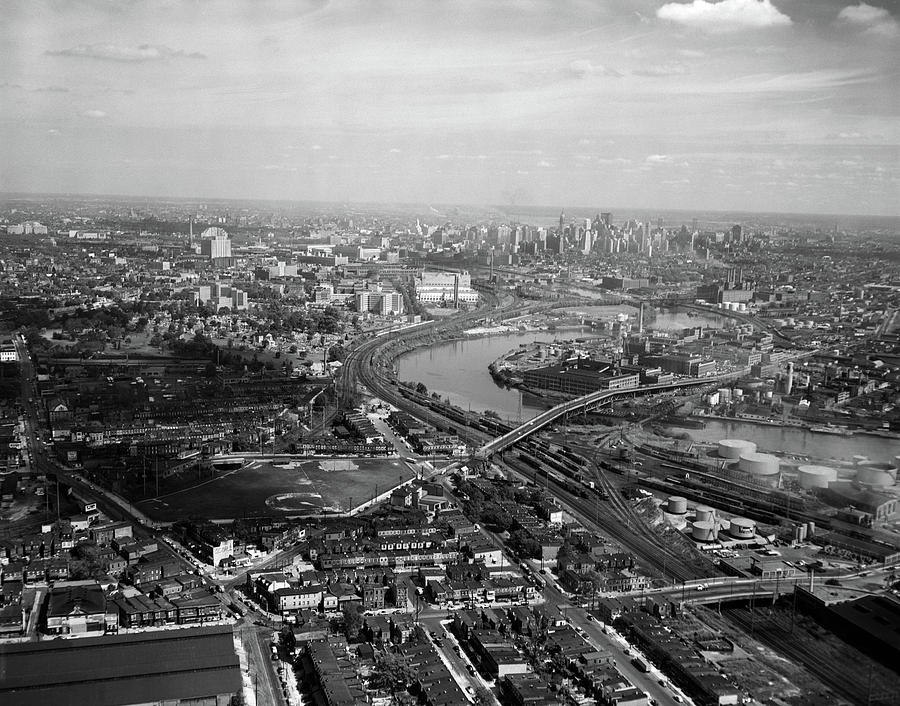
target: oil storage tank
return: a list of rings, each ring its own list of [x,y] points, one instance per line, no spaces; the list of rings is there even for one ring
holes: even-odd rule
[[[897,479],[898,469],[897,465],[890,463],[868,463],[865,468],[875,470],[879,470],[884,472],[891,476],[895,483]]]
[[[687,502],[686,498],[679,496],[673,496],[668,498],[667,505],[667,512],[676,515],[684,515],[687,510]]]
[[[884,470],[883,466],[887,464],[879,464],[876,466],[871,465],[858,468],[856,474],[855,481],[860,485],[872,488],[885,488],[894,485],[894,479],[888,471]]]
[[[696,541],[705,542],[711,542],[717,540],[717,526],[715,522],[711,521],[701,521],[693,523],[691,533],[692,538]]]
[[[717,454],[721,458],[733,460],[738,460],[742,454],[755,452],[757,448],[756,444],[750,441],[739,439],[723,439],[718,442]]]
[[[752,539],[755,535],[756,526],[754,521],[746,518],[736,517],[730,521],[729,534],[736,539]]]
[[[739,466],[740,470],[766,482],[772,483],[776,482],[779,471],[779,462],[778,458],[770,454],[755,452],[741,454],[739,461]]]
[[[830,483],[837,480],[837,473],[836,469],[830,467],[817,465],[800,465],[798,468],[798,477],[801,488],[808,490],[819,488],[827,488]]]
[[[698,505],[695,510],[695,522],[710,522],[714,520],[715,510],[711,507],[704,505]]]

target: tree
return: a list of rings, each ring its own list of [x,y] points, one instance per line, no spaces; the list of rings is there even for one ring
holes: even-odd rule
[[[376,653],[376,662],[372,677],[373,686],[377,688],[385,688],[390,690],[392,694],[405,691],[414,680],[414,672],[405,655],[386,650]]]
[[[417,382],[415,386],[415,391],[422,395],[427,395],[428,391],[427,387],[421,382]]]
[[[495,703],[495,699],[491,691],[480,683],[475,686],[475,692],[473,698],[473,702],[475,706],[488,706]]]
[[[359,610],[358,606],[347,603],[342,607],[343,627],[345,637],[350,641],[358,641],[360,631],[362,627],[362,616]]]

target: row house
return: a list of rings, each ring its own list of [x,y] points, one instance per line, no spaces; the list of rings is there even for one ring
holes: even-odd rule
[[[133,538],[133,529],[131,524],[126,522],[105,522],[107,523],[96,524],[91,527],[89,531],[89,537],[100,547],[110,544],[115,540],[117,542],[127,543],[129,539]]]
[[[324,591],[322,586],[309,585],[311,586],[279,588],[274,591],[273,602],[275,609],[279,614],[292,613],[301,610],[318,610],[322,604]]]
[[[133,628],[160,625],[175,622],[177,618],[177,609],[166,597],[156,597],[142,594],[138,594],[133,596],[112,598],[111,602],[118,612],[120,625],[126,628]]]

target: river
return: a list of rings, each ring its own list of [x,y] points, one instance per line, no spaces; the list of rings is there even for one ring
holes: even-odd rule
[[[492,410],[511,421],[528,421],[546,408],[530,406],[524,402],[522,394],[518,389],[502,387],[495,382],[488,371],[490,363],[520,345],[540,341],[562,340],[591,335],[590,329],[571,329],[555,332],[526,332],[456,340],[419,348],[399,358],[397,362],[398,380],[421,382],[431,391],[438,394],[460,408],[481,412]],[[688,315],[682,312],[659,311],[652,327],[668,330],[700,325],[721,327],[724,317]],[[636,316],[637,309],[624,305],[621,310]],[[604,307],[608,316],[614,307]]]
[[[583,335],[574,331],[570,333],[530,332],[454,340],[420,348],[398,358],[398,380],[421,382],[432,392],[436,393],[458,407],[480,412],[492,409],[506,419],[519,420],[521,406],[521,420],[526,421],[543,410],[521,403],[522,394],[518,389],[502,387],[495,382],[488,371],[488,366],[497,358],[520,345],[540,341],[548,341]]]
[[[423,383],[428,389],[461,408],[481,412],[492,410],[511,422],[526,421],[545,409],[528,405],[519,390],[498,385],[488,372],[488,365],[502,355],[521,345],[539,341],[563,340],[588,335],[585,330],[574,329],[560,332],[527,332],[454,340],[420,348],[400,357],[397,362],[399,380]],[[696,441],[715,442],[724,438],[741,438],[756,442],[760,450],[825,459],[849,460],[855,455],[864,455],[875,461],[888,461],[900,453],[900,440],[869,435],[840,436],[740,422],[710,420],[703,430],[684,430]],[[657,313],[654,328],[681,328],[698,325],[721,326],[725,318],[716,316],[689,316],[682,312],[665,311]]]
[[[716,442],[725,438],[737,438],[755,442],[761,451],[776,452],[835,461],[850,461],[854,455],[866,456],[874,462],[887,462],[900,453],[900,440],[865,434],[846,436],[819,433],[798,429],[720,420],[708,420],[704,429],[676,429],[680,432],[685,430],[693,440],[700,442]]]

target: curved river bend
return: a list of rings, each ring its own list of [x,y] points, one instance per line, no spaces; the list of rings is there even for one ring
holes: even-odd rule
[[[421,382],[431,391],[461,408],[481,412],[491,409],[510,422],[526,421],[540,413],[545,408],[528,405],[519,389],[499,386],[488,372],[489,363],[520,345],[540,341],[564,340],[587,335],[582,329],[553,332],[546,331],[505,334],[482,338],[470,338],[444,342],[420,348],[402,356],[396,362],[399,380]],[[839,436],[778,427],[709,419],[705,429],[684,429],[694,441],[715,442],[723,438],[742,438],[756,442],[761,450],[847,462],[855,455],[868,456],[871,460],[885,462],[900,454],[900,440],[869,435]],[[655,326],[659,328],[677,328],[699,324],[716,325],[711,322],[677,313],[666,312],[658,315]]]

